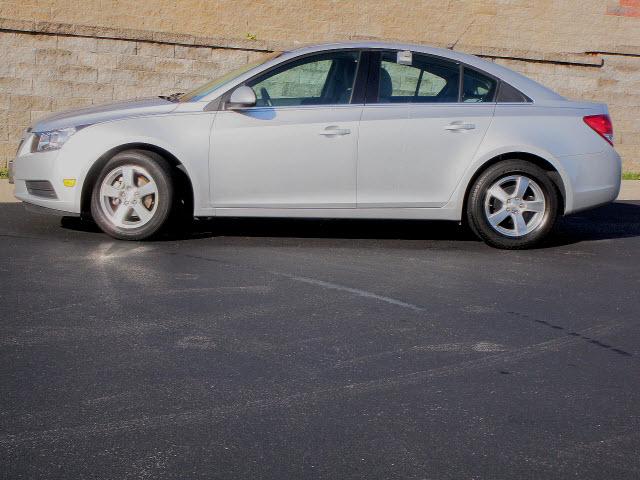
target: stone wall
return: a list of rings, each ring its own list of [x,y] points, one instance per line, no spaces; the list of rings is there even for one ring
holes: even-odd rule
[[[640,0],[537,0],[439,0],[408,2],[396,0],[331,1],[167,0],[126,1],[122,0],[0,0],[0,167],[14,154],[22,131],[36,118],[50,112],[133,97],[183,91],[271,51],[311,42],[363,38],[400,40],[453,48],[493,59],[540,81],[569,97],[606,102],[610,106],[619,150],[624,157],[625,169],[640,172]]]
[[[24,129],[37,119],[53,112],[131,98],[152,96],[191,89],[224,72],[253,61],[265,53],[252,51],[134,41],[15,32],[0,32],[0,49],[3,59],[0,63],[0,167],[14,155]]]
[[[552,52],[579,52],[628,48],[637,49],[640,44],[640,25],[636,14],[640,9],[640,0],[309,0],[17,0],[1,0],[0,17],[15,20],[40,21],[105,28],[130,29],[169,33],[178,36],[216,36],[231,39],[245,38],[247,34],[254,35],[258,40],[307,43],[356,37],[392,38],[427,43],[449,44],[457,41],[460,45],[505,47],[513,49]]]

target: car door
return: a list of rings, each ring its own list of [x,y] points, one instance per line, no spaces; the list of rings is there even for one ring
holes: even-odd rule
[[[257,99],[256,107],[237,110],[223,110],[217,113],[212,129],[210,161],[211,182],[214,207],[277,208],[354,208],[356,204],[356,181],[358,125],[363,103],[351,103],[360,61],[360,51],[351,49],[317,53],[291,60],[259,75],[243,83],[254,89]]]
[[[410,52],[383,51],[372,54],[369,88],[360,126],[357,202],[359,208],[386,207],[441,207],[447,203],[480,144],[492,119],[495,107],[494,99],[497,83],[494,79],[449,60]]]

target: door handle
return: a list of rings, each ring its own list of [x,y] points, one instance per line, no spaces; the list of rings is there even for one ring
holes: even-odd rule
[[[341,136],[346,135],[351,133],[351,129],[341,128],[337,126],[328,126],[318,134],[325,136]]]
[[[476,128],[475,124],[460,122],[453,122],[445,127],[444,126],[445,130],[452,131],[459,131],[472,130]]]

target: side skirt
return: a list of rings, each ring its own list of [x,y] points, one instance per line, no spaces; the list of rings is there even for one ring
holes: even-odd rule
[[[196,217],[211,217],[215,216],[226,217],[264,217],[287,218],[338,218],[369,219],[409,219],[440,220],[461,221],[461,214],[458,208],[440,208],[298,208],[277,209],[267,208],[246,208],[234,207],[232,208],[218,208],[206,209],[196,212]]]

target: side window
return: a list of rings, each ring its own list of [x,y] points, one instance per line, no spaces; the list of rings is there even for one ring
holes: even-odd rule
[[[245,83],[255,91],[257,99],[257,106],[288,106],[311,105],[346,104],[350,102],[359,59],[359,51],[337,51],[306,57],[286,64],[257,77]]]
[[[397,63],[397,52],[382,52],[379,76],[378,103],[412,103],[445,102],[457,102],[459,86],[459,66],[451,62],[412,53],[411,65]]]
[[[464,70],[464,77],[462,97],[462,101],[468,103],[489,102],[493,102],[495,97],[497,82],[493,79],[474,70],[466,68]]]
[[[527,103],[531,100],[518,90],[505,82],[501,80],[497,96],[496,101],[500,103]]]

